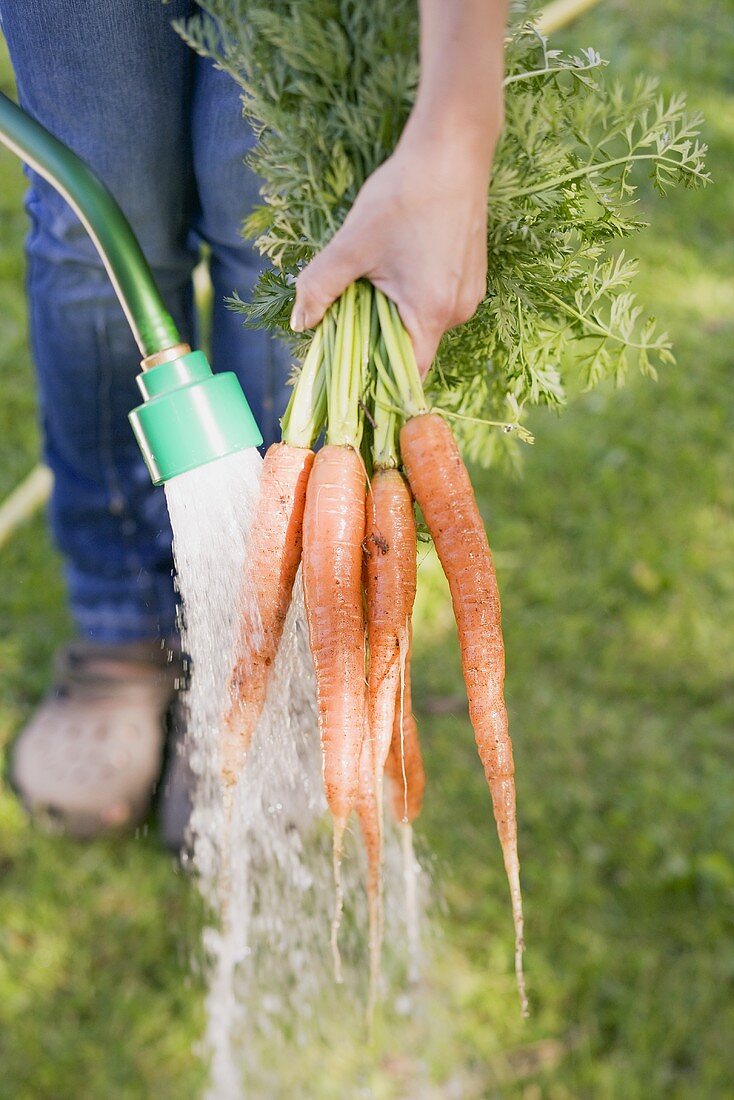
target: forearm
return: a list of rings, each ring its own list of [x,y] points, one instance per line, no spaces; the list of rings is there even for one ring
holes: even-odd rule
[[[298,278],[292,325],[297,331],[314,326],[350,282],[364,276],[396,303],[411,338],[421,374],[427,372],[443,332],[469,318],[486,293],[487,247],[487,191],[494,149],[503,122],[503,59],[507,0],[419,0],[421,73],[416,101],[394,153],[366,180],[341,228]]]
[[[502,87],[507,0],[420,0],[420,53],[421,73],[416,103],[406,130],[406,140],[431,138],[443,144],[462,146],[488,174],[493,152],[502,124]]]

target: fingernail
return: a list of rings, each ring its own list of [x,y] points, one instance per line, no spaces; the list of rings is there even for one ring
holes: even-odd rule
[[[297,303],[293,308],[290,319],[290,326],[294,332],[301,332],[306,328],[304,313],[302,307]]]

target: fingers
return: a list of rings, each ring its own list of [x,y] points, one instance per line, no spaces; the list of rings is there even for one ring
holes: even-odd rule
[[[375,216],[370,204],[363,202],[358,211],[359,198],[344,224],[331,241],[300,274],[296,281],[296,298],[291,317],[291,328],[299,332],[317,325],[328,308],[352,282],[364,276],[395,302],[412,341],[420,374],[425,376],[435,356],[441,338],[447,330],[470,319],[486,292],[486,255],[483,246],[453,265],[447,264],[439,249],[426,246],[425,238],[385,237],[383,216]]]
[[[364,256],[358,241],[345,225],[299,274],[296,281],[296,296],[290,322],[292,330],[299,332],[316,326],[328,308],[350,284],[365,273]]]

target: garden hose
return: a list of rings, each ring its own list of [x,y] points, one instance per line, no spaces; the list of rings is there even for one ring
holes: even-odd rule
[[[81,159],[9,98],[0,93],[0,141],[45,179],[66,199],[88,232],[104,264],[143,357],[138,383],[145,402],[128,415],[150,474],[155,484],[231,453],[262,444],[262,438],[237,377],[231,372],[214,375],[204,354],[184,344],[164,304],[148,264],[127,219],[109,191]]]
[[[179,333],[162,300],[147,262],[125,216],[108,190],[81,159],[9,98],[0,93],[0,140],[63,195],[79,218],[92,239],[109,275],[142,355],[144,359],[180,343]]]

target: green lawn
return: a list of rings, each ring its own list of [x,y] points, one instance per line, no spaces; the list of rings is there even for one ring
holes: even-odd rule
[[[644,198],[654,228],[635,246],[642,260],[641,294],[674,337],[678,362],[655,384],[634,378],[623,391],[598,390],[562,418],[538,414],[521,482],[499,474],[477,475],[477,487],[499,559],[507,636],[510,704],[518,773],[532,1019],[520,1022],[512,983],[509,905],[484,784],[464,709],[445,705],[461,691],[459,662],[443,587],[430,560],[424,567],[416,635],[416,701],[425,739],[429,784],[421,833],[445,897],[423,1022],[391,1025],[373,1061],[345,1035],[340,1052],[302,1051],[289,1074],[309,1078],[283,1096],[411,1098],[708,1098],[734,1095],[734,478],[732,474],[734,331],[734,21],[729,0],[607,1],[562,36],[568,42],[599,47],[622,76],[655,70],[668,90],[687,89],[692,104],[705,110],[714,185],[703,192]],[[80,847],[35,832],[8,793],[0,796],[0,1096],[15,1100],[197,1096],[204,1075],[193,1049],[202,1027],[201,985],[187,974],[198,921],[194,892],[149,835]],[[0,739],[7,742],[45,688],[52,649],[68,634],[59,565],[39,518],[0,553]],[[0,158],[0,375],[0,497],[4,495],[38,458],[33,385],[24,333],[20,170],[6,155]],[[418,1062],[426,1066],[436,1092],[414,1084]]]

